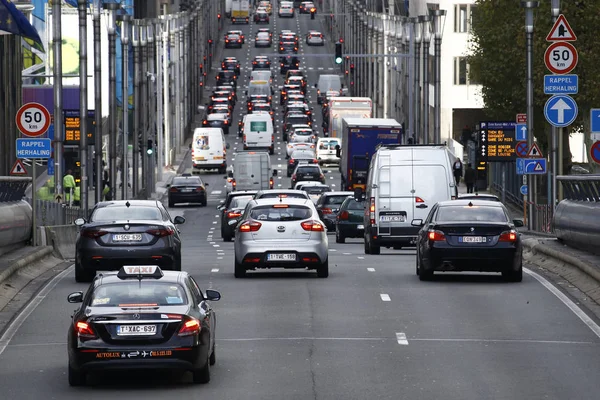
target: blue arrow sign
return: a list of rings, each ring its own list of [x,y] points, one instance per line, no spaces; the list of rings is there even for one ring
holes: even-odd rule
[[[518,141],[526,141],[527,139],[527,128],[526,124],[516,124],[515,131],[515,139]]]
[[[555,95],[548,99],[544,108],[544,114],[547,121],[555,127],[565,127],[570,125],[575,119],[578,113],[578,108],[574,99],[567,95]]]
[[[528,195],[528,186],[526,185],[522,185],[520,188],[520,193],[525,196]]]
[[[578,75],[572,74],[567,75],[544,75],[544,93],[552,95],[565,94],[578,94]]]
[[[16,141],[16,156],[20,159],[24,158],[31,159],[49,159],[51,156],[51,140],[47,138],[17,138]]]
[[[47,175],[51,176],[55,174],[55,169],[54,160],[53,158],[49,158],[48,160],[47,167]]]
[[[547,166],[546,159],[542,158],[537,158],[533,159],[529,158],[516,158],[516,171],[518,175],[531,174],[547,174]]]
[[[591,124],[591,132],[594,133],[600,133],[600,109],[591,109],[590,113],[591,115],[591,120],[590,118]]]

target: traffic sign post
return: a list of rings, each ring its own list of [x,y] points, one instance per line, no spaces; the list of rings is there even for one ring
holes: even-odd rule
[[[578,112],[578,108],[574,99],[567,95],[555,95],[548,99],[544,108],[544,114],[547,121],[552,125],[556,127],[564,127],[568,126],[576,119]]]
[[[516,123],[519,124],[526,124],[527,122],[527,114],[525,113],[518,113],[516,116]]]
[[[520,187],[520,192],[523,196],[527,196],[528,194],[528,186],[525,184]]]
[[[37,137],[43,135],[49,128],[51,121],[51,117],[49,111],[41,104],[32,102],[24,105],[17,111],[16,118],[16,125],[23,135],[31,137]]]
[[[590,111],[591,131],[593,133],[600,133],[600,109],[591,109]]]
[[[600,141],[596,141],[591,147],[590,152],[590,156],[592,160],[598,164],[600,164]]]
[[[527,139],[527,128],[526,123],[518,124],[520,123],[518,123],[515,128],[515,139],[518,141],[526,141]]]
[[[546,41],[554,42],[557,41],[575,41],[577,40],[576,36],[568,22],[562,13],[557,19],[554,24],[547,36]]]
[[[544,93],[549,95],[566,94],[578,94],[578,75],[574,74],[567,75],[544,75]]]
[[[23,164],[20,159],[17,159],[13,165],[10,172],[11,175],[25,175],[28,173],[27,172],[24,165]]]
[[[533,158],[542,158],[543,156],[541,151],[538,145],[534,142],[529,149],[526,155],[526,157]]]
[[[523,158],[527,156],[528,150],[528,146],[526,141],[519,141],[515,147],[515,152],[519,158],[520,157]]]
[[[567,42],[554,42],[546,50],[544,57],[545,64],[548,70],[556,74],[567,74],[575,68],[578,62],[578,55],[577,51],[573,45]]]
[[[49,159],[51,156],[52,147],[51,144],[51,140],[46,138],[17,138],[16,141],[16,152],[17,158],[40,159]]]

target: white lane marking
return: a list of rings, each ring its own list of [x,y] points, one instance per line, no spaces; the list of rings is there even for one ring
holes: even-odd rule
[[[389,295],[384,293],[382,293],[381,295],[380,293],[381,300],[385,302],[387,302],[391,301],[391,299]]]
[[[401,345],[408,345],[408,341],[406,337],[406,334],[401,332],[397,332],[396,335],[397,343]]]
[[[215,218],[218,218],[219,217],[218,213],[216,216],[215,214]]]
[[[366,269],[368,270],[367,271],[371,272],[375,272],[375,268],[370,267]]]
[[[217,195],[222,193],[223,192],[219,190],[215,190],[210,193],[213,195]]]
[[[18,330],[31,314],[54,288],[58,283],[61,280],[75,268],[72,265],[50,280],[45,285],[36,296],[29,303],[23,310],[16,315],[12,323],[9,325],[0,339],[0,355],[2,354]]]
[[[358,259],[364,259],[364,257],[362,256],[357,256]]]
[[[216,244],[216,242],[212,241],[208,243],[212,245]]]
[[[222,257],[217,257],[217,260],[221,260],[224,258]]]
[[[600,338],[600,326],[593,321],[585,312],[563,293],[553,285],[547,280],[538,274],[528,269],[524,268],[524,272],[525,272],[533,277],[545,287],[570,309],[579,319],[589,327],[596,336]]]
[[[329,251],[333,252],[337,252],[337,250],[335,249],[329,249]]]
[[[217,341],[241,342],[262,341],[278,340],[285,341],[309,340],[310,341],[316,340],[341,341],[383,341],[388,340],[391,338],[381,337],[375,337],[371,338],[363,337],[276,337],[268,338],[233,338],[217,339]]]
[[[217,224],[217,221],[213,221],[212,224]]]
[[[343,255],[350,255],[353,253],[348,253],[344,252]]]
[[[214,269],[211,269],[211,272],[215,273],[213,272],[219,272],[219,269],[217,268],[212,268]]]
[[[522,339],[490,339],[468,338],[411,338],[411,341],[430,342],[459,342],[466,343],[464,342],[485,343],[527,343],[550,344],[597,344],[597,342],[575,341],[551,340]]]

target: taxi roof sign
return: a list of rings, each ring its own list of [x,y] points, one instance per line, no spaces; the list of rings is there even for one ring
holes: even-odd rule
[[[162,271],[159,266],[153,265],[143,265],[141,266],[123,266],[119,271],[117,276],[119,279],[138,278],[136,279],[149,278],[160,279],[164,275]]]

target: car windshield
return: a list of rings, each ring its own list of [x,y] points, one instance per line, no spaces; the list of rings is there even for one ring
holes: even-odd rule
[[[364,202],[359,202],[353,199],[349,199],[347,204],[346,209],[351,210],[364,210]]]
[[[93,213],[90,219],[93,222],[104,221],[127,220],[155,220],[159,221],[162,220],[162,214],[158,208],[146,206],[130,207],[122,206],[101,207],[96,209]]]
[[[250,212],[250,218],[261,221],[293,221],[304,220],[310,218],[312,214],[312,212],[310,208],[304,206],[281,204],[277,204],[273,206],[261,206],[253,208]]]
[[[135,280],[104,284],[95,289],[90,301],[90,306],[97,307],[122,307],[132,305],[154,305],[158,306],[181,305],[187,304],[187,297],[184,289],[178,283],[158,282],[154,280],[143,279],[139,282],[136,278]]]
[[[173,178],[172,186],[173,185],[200,185],[201,183],[200,179],[196,177],[197,178],[192,177],[186,178],[181,178],[175,177],[177,178]]]
[[[251,196],[245,197],[247,196],[239,196],[232,199],[230,206],[231,209],[236,208],[245,208],[247,204],[252,198]]]
[[[470,222],[474,221],[489,222],[500,222],[505,223],[509,221],[503,209],[499,207],[477,206],[466,206],[449,206],[439,207],[436,218],[435,217],[436,222]]]

